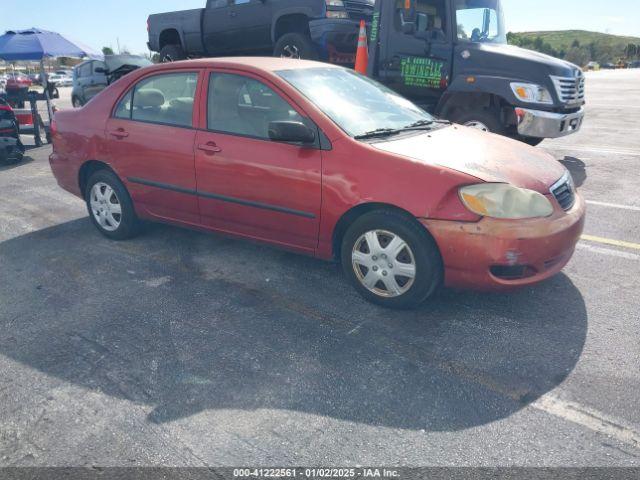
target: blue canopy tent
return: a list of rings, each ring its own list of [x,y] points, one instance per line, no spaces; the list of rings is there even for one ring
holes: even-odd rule
[[[0,37],[0,59],[7,61],[40,61],[41,72],[50,121],[53,115],[48,88],[47,75],[44,66],[44,59],[62,57],[83,58],[87,57],[100,58],[100,54],[76,42],[72,42],[57,33],[34,28],[27,30],[20,30],[8,31]]]

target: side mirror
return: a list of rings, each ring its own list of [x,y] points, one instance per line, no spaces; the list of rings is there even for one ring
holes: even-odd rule
[[[268,132],[269,138],[274,141],[295,143],[310,144],[314,143],[316,139],[316,136],[315,132],[303,123],[296,121],[274,121],[269,123]]]

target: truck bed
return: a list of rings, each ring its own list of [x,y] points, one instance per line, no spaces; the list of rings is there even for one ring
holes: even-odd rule
[[[166,13],[154,14],[149,17],[149,46],[152,51],[159,51],[160,39],[160,32],[174,29],[180,37],[182,45],[186,46],[185,50],[192,54],[204,54],[204,47],[202,41],[202,31],[201,33],[202,20],[205,9],[202,8],[198,9],[184,10]]]

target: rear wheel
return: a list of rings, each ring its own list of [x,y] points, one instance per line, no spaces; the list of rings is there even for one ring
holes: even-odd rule
[[[181,45],[165,45],[161,50],[159,54],[161,63],[168,63],[176,61],[185,60],[187,57]]]
[[[75,96],[72,99],[72,104],[74,108],[81,108],[83,105],[79,98]]]
[[[125,240],[136,236],[140,229],[140,222],[135,213],[131,199],[125,187],[115,174],[108,170],[99,170],[90,177],[86,187],[85,197],[91,221],[103,235],[113,240]]]
[[[431,296],[442,281],[443,271],[441,256],[433,238],[420,226],[394,211],[381,210],[366,214],[356,220],[346,233],[343,239],[341,253],[343,270],[358,292],[369,301],[385,307],[403,309],[415,307]]]
[[[316,60],[318,56],[316,48],[311,39],[308,35],[301,33],[289,33],[282,36],[277,42],[274,49],[274,57],[301,59]]]

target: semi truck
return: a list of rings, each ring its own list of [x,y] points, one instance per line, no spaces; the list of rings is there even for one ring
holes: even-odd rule
[[[507,136],[536,146],[546,138],[562,137],[579,131],[584,121],[585,77],[579,66],[544,54],[508,45],[502,0],[301,0],[209,0],[205,9],[156,15],[149,17],[149,47],[160,52],[163,62],[191,57],[238,54],[287,56],[352,64],[357,45],[358,21],[366,20],[369,40],[368,76],[388,86],[439,117],[474,128]]]

